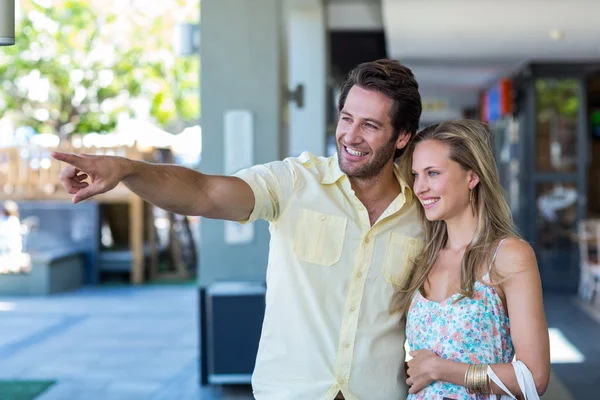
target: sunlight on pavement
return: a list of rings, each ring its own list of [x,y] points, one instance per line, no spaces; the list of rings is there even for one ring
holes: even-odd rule
[[[15,310],[15,304],[10,302],[0,302],[0,312],[8,311],[12,311]]]
[[[585,357],[562,333],[558,328],[549,328],[551,362],[552,364],[573,363],[581,363],[585,361]]]

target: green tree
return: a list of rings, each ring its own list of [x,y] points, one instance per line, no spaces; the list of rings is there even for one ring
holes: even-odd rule
[[[15,46],[0,48],[0,116],[10,115],[15,126],[31,126],[38,132],[56,133],[63,137],[94,132],[102,133],[113,131],[119,116],[143,117],[146,109],[154,121],[166,129],[196,122],[199,112],[198,88],[199,74],[199,57],[178,57],[173,53],[171,39],[176,20],[133,7],[125,10],[126,1],[53,0],[21,0]],[[190,0],[171,0],[171,9],[189,7]],[[118,3],[121,10],[113,11]],[[198,0],[191,0],[199,6]]]

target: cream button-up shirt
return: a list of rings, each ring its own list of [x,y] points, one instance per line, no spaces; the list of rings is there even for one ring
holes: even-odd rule
[[[340,390],[347,400],[389,400],[404,399],[407,395],[404,367],[404,328],[400,323],[400,315],[390,315],[389,310],[394,282],[399,283],[408,263],[422,249],[422,232],[411,190],[395,171],[402,191],[372,227],[366,209],[352,191],[348,177],[339,169],[337,156],[324,158],[305,153],[299,157],[252,167],[235,174],[249,184],[255,195],[255,207],[248,221],[261,218],[269,221],[271,237],[267,276],[266,310],[252,383],[256,400],[332,400]]]

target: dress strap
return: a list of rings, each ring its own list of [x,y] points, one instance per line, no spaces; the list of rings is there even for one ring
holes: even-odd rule
[[[488,268],[488,274],[489,274],[497,256],[499,249],[506,239],[507,238],[503,238],[499,243],[494,253],[491,261]]]

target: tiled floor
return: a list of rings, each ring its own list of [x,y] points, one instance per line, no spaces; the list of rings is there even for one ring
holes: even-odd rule
[[[0,379],[56,379],[58,383],[41,396],[39,400],[186,399],[204,399],[219,398],[209,390],[201,390],[197,384],[197,336],[196,289],[192,287],[173,287],[119,288],[85,289],[74,293],[43,298],[0,298],[0,374]]]
[[[599,389],[600,385],[600,323],[594,319],[580,307],[580,303],[575,298],[556,295],[545,295],[545,303],[549,327],[559,331],[564,339],[568,342],[567,353],[572,353],[571,360],[567,359],[560,363],[553,364],[553,370],[570,392],[573,398],[579,400],[600,399]]]
[[[202,388],[198,387],[197,354],[198,350],[197,333],[196,288],[187,286],[164,287],[110,287],[85,289],[72,293],[42,298],[0,298],[0,379],[56,379],[58,383],[36,400],[172,400],[248,400],[252,399],[250,387],[219,388]],[[543,400],[597,399],[593,388],[600,382],[600,325],[580,309],[571,298],[547,296],[548,322],[586,356],[583,363],[553,365],[553,369],[564,385],[555,378]],[[565,385],[573,393],[571,398],[567,391]],[[590,384],[583,382],[598,379]]]

